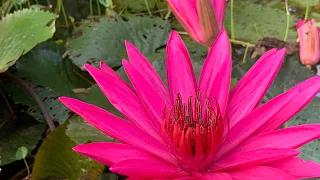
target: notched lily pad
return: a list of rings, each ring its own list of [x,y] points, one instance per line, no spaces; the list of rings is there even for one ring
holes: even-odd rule
[[[40,10],[24,9],[22,10],[18,10],[11,14],[9,14],[0,21],[0,73],[5,71],[16,62],[18,58],[29,51],[39,43],[44,41],[52,37],[55,30],[55,21],[56,15],[49,12],[45,12]]]
[[[83,69],[83,64],[88,63],[97,66],[101,60],[105,62],[112,67],[117,67],[121,65],[122,58],[127,57],[124,41],[127,40],[133,44],[146,55],[153,54],[157,48],[165,45],[169,34],[170,26],[169,22],[160,18],[140,17],[130,18],[129,21],[116,20],[112,19],[100,18],[99,21],[95,22],[88,20],[83,21],[81,25],[77,30],[76,34],[81,35],[73,39],[69,39],[67,48],[70,58],[74,64]]]

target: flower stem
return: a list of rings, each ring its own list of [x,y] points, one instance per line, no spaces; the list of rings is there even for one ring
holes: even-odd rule
[[[93,15],[93,9],[92,4],[92,0],[89,0],[89,4],[90,14],[91,18]]]
[[[100,4],[99,1],[96,2],[97,4],[98,16],[101,16]]]
[[[288,0],[285,0],[286,15],[287,17],[286,30],[284,40],[285,42],[287,40],[289,31],[290,21],[290,13],[288,7]]]
[[[69,26],[68,18],[67,18],[64,6],[63,1],[64,0],[61,0],[61,6],[62,12],[67,29]]]
[[[230,17],[231,23],[230,21],[231,25],[231,39],[235,39],[234,25],[233,10],[234,4],[234,0],[231,0],[230,4],[231,2],[231,19]]]
[[[14,81],[18,84],[25,89],[25,90],[35,101],[39,107],[45,119],[46,120],[51,132],[54,131],[55,127],[55,126],[51,117],[46,108],[44,104],[39,97],[31,87],[26,82],[19,78],[8,72],[5,72],[0,74],[1,75],[4,77],[5,77]]]
[[[30,170],[28,165],[25,159],[26,158],[23,159],[27,170],[28,176],[29,178],[30,176]]]
[[[307,20],[309,15],[310,7],[310,0],[306,0],[307,4],[306,6],[305,19]]]
[[[11,114],[14,114],[14,112],[8,100],[3,92],[2,88],[0,88],[0,92],[5,101],[6,104]]]
[[[166,20],[170,17],[171,13],[171,12],[170,8],[164,18]]]
[[[149,16],[152,16],[152,14],[148,3],[147,0],[144,0],[144,2],[146,6]]]
[[[255,47],[255,44],[249,43],[251,42],[246,42],[238,40],[233,39],[229,39],[229,40],[232,44],[236,44],[250,47]],[[178,31],[179,34],[184,35],[188,35],[188,33],[183,31]]]
[[[243,64],[246,63],[246,59],[249,48],[249,47],[247,44],[243,57],[243,61],[242,59]]]
[[[229,39],[229,41],[233,44],[243,45],[249,47],[255,47],[255,44],[249,43],[251,42],[246,42],[238,40],[233,39]]]

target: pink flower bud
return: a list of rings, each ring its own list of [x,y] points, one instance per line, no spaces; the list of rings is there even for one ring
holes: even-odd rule
[[[315,21],[317,20],[314,19],[310,20],[298,20],[297,24],[296,24],[298,32],[300,43],[300,59],[301,63],[305,65],[311,70],[311,66],[317,64],[319,60],[319,31],[318,27],[313,25],[317,22]]]
[[[222,28],[224,16],[226,5],[226,0],[167,0],[168,3],[172,11],[175,15],[178,20],[191,37],[193,39],[197,42],[206,46],[211,46]]]

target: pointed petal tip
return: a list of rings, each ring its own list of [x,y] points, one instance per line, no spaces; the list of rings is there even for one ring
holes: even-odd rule
[[[177,42],[175,43],[179,43],[176,41],[182,41],[182,39],[178,32],[174,30],[172,30],[169,36],[168,43],[168,44],[172,41]]]
[[[124,59],[122,59],[122,65],[124,66],[128,66],[130,63],[128,60]]]
[[[85,65],[84,63],[84,68],[89,72],[93,70],[99,70],[99,69],[87,63]]]

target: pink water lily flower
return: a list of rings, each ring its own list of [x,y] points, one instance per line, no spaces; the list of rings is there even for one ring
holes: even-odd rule
[[[226,5],[227,0],[167,0],[167,3],[177,19],[184,28],[188,33],[192,39],[206,46],[211,47],[211,46],[219,32],[222,30]]]
[[[281,66],[286,49],[279,50],[273,49],[264,54],[230,92],[231,66],[231,60],[228,37],[224,29],[218,36],[205,61],[198,82],[196,80],[189,55],[185,45],[177,32],[173,31],[170,36],[167,46],[166,68],[168,85],[168,90],[155,70],[142,54],[130,43],[126,42],[129,61],[123,60],[123,66],[133,86],[125,82],[118,74],[102,62],[100,70],[90,65],[85,66],[109,100],[126,118],[120,118],[98,107],[67,97],[61,97],[60,100],[68,107],[104,133],[118,140],[118,142],[97,142],[75,146],[75,151],[110,166],[112,172],[128,176],[130,180],[236,180],[289,180],[316,177],[320,177],[320,165],[312,161],[305,161],[297,156],[299,152],[298,148],[307,143],[320,137],[320,124],[311,124],[295,126],[283,129],[276,129],[282,124],[286,122],[310,102],[320,89],[320,76],[310,78],[264,104],[259,106],[261,100],[274,79]]]

